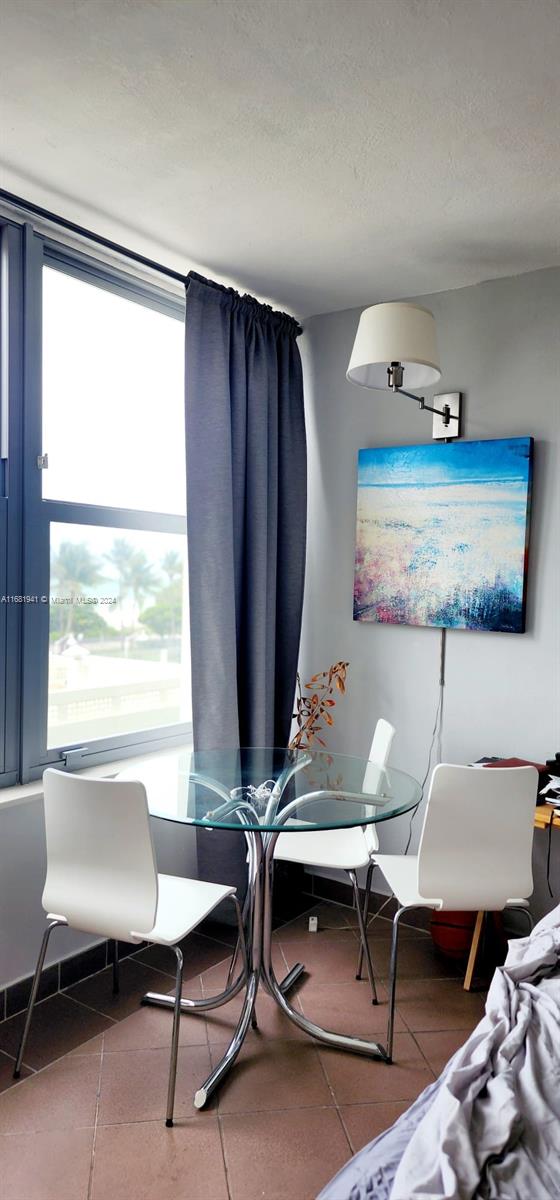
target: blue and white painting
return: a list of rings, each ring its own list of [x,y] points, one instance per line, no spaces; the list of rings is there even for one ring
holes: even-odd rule
[[[524,633],[528,543],[533,451],[533,438],[519,438],[359,450],[358,491],[354,602],[354,619],[363,621]]]

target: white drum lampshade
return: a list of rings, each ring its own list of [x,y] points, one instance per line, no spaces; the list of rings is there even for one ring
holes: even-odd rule
[[[379,303],[365,309],[361,315],[347,372],[347,380],[368,388],[386,390],[390,387],[386,369],[393,363],[401,363],[404,369],[403,387],[417,389],[429,386],[437,382],[441,374],[437,347],[435,322],[432,312],[415,304],[400,302]]]

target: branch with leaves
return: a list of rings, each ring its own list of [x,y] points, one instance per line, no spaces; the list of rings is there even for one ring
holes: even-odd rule
[[[300,675],[297,675],[297,688],[296,711],[293,715],[298,727],[297,731],[290,743],[290,749],[311,749],[315,741],[323,748],[326,744],[320,734],[325,732],[324,726],[332,727],[334,721],[332,710],[336,704],[333,694],[336,690],[343,695],[346,690],[346,678],[349,662],[339,661],[328,669],[312,676],[310,681],[302,686]],[[310,691],[310,696],[303,694]]]

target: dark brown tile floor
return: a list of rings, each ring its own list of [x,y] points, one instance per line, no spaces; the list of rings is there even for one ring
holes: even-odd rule
[[[401,949],[394,1062],[392,1066],[320,1047],[289,1022],[267,995],[258,995],[258,1031],[251,1031],[232,1073],[204,1113],[192,1107],[193,1093],[227,1044],[241,1007],[241,998],[205,1017],[182,1017],[175,1128],[164,1127],[171,1014],[138,1005],[146,989],[172,990],[172,959],[157,948],[144,950],[121,964],[121,996],[112,996],[110,970],[103,971],[38,1004],[26,1058],[26,1078],[13,1085],[11,1075],[23,1014],[0,1024],[0,1200],[311,1200],[351,1155],[392,1123],[438,1072],[483,1014],[483,997],[463,992],[459,968],[438,956],[427,933],[404,925]],[[319,916],[319,933],[309,934],[305,915],[278,929],[274,936],[275,964],[280,975],[298,959],[306,963],[306,975],[292,994],[294,1004],[319,1024],[367,1037],[385,1033],[390,922],[382,917],[370,921],[370,941],[379,982],[379,1006],[371,1006],[368,983],[354,980],[358,939],[352,910],[323,901],[312,910]],[[185,995],[210,995],[224,984],[230,950],[216,935],[191,937],[186,956]]]

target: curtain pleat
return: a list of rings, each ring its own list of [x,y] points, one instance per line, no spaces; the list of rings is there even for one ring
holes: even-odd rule
[[[187,282],[186,333],[186,426],[187,500],[194,749],[286,745],[289,738],[300,637],[305,558],[307,473],[302,371],[296,338],[302,330],[294,319],[191,272]],[[212,834],[211,863],[200,863],[204,877],[235,883],[221,868],[232,867],[238,856],[231,848],[238,835]],[[217,849],[219,839],[228,849],[225,862]]]

